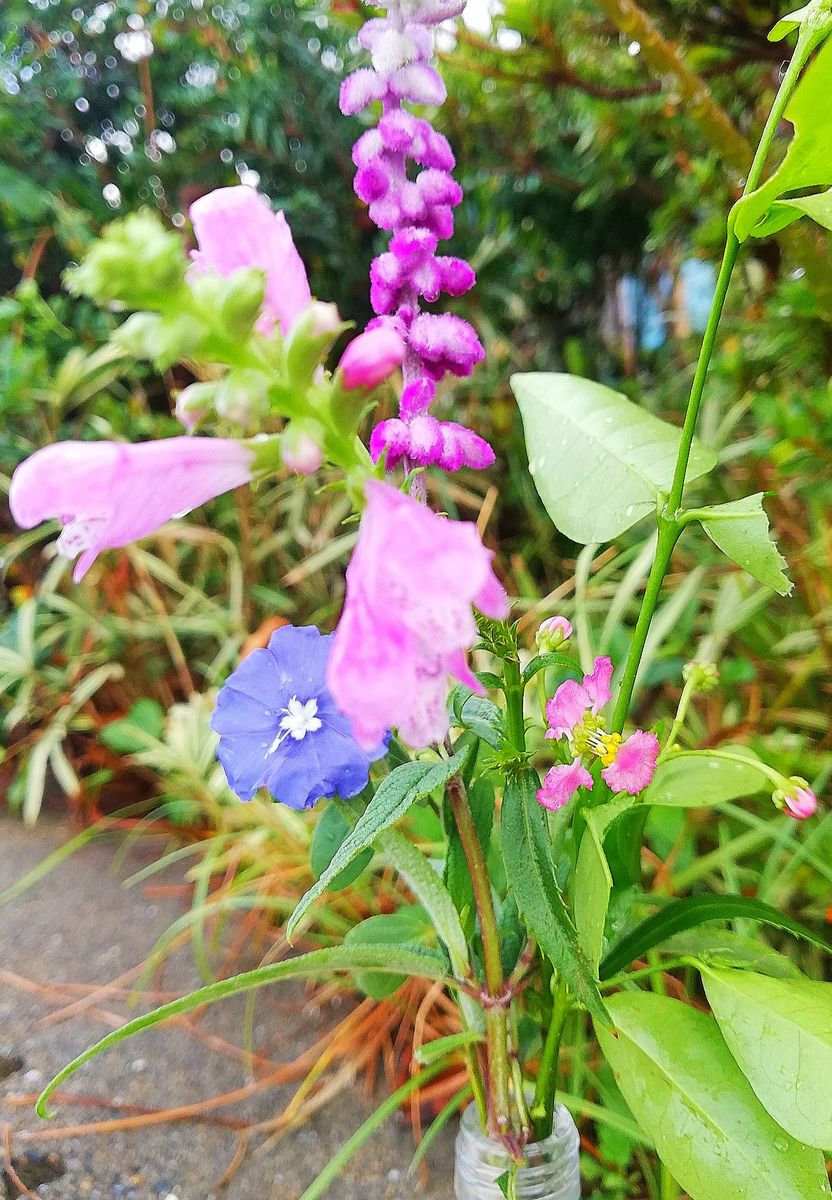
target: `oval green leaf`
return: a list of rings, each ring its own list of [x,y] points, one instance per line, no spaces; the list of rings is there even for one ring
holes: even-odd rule
[[[707,967],[701,972],[706,993],[728,1047],[762,1105],[781,1127],[799,1140],[820,1149],[832,1148],[832,985],[800,978],[783,979],[741,970]]]
[[[598,1025],[595,1031],[626,1101],[674,1178],[694,1200],[821,1200],[831,1196],[822,1154],[796,1141],[779,1127],[760,1104],[725,1044],[714,1020],[688,1005],[649,992],[619,993],[606,1001],[616,1032]]]
[[[546,510],[557,528],[572,540],[583,544],[611,540],[656,510],[662,495],[669,491],[679,448],[680,431],[628,400],[625,396],[587,379],[564,374],[518,374],[510,380],[523,418],[530,470]],[[693,446],[687,478],[691,481],[712,469],[717,459],[713,451],[698,442]]]
[[[760,582],[782,595],[787,595],[792,589],[792,584],[784,572],[785,562],[772,538],[767,515],[762,506],[764,493],[758,493],[740,500],[696,510],[696,516],[708,536],[730,559]]]
[[[755,765],[756,757],[748,748],[725,746],[725,752],[749,759],[749,765],[720,758],[718,752],[698,751],[679,751],[660,761],[653,779],[643,796],[644,804],[685,807],[704,807],[727,802],[740,797],[756,794],[767,786],[767,779]]]

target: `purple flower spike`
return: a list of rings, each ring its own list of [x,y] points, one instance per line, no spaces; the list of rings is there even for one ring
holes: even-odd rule
[[[399,419],[384,422],[373,431],[370,450],[376,461],[386,451],[386,466],[436,466],[450,471],[465,467],[482,468],[493,463],[494,453],[484,440],[460,425],[440,422],[427,414],[439,383],[446,375],[467,377],[485,353],[473,326],[459,316],[423,312],[420,303],[434,304],[442,294],[458,298],[473,287],[476,275],[468,263],[457,257],[437,254],[438,244],[454,235],[454,210],[464,196],[452,173],[456,161],[447,139],[405,104],[438,105],[446,98],[445,84],[433,65],[433,26],[460,14],[465,0],[382,0],[387,15],[366,21],[357,39],[370,55],[372,67],[362,67],[343,80],[340,105],[345,115],[355,115],[376,102],[382,104],[378,126],[362,132],[353,149],[356,195],[368,205],[371,221],[391,234],[388,250],[375,259],[370,272],[370,300],[377,317],[368,328],[385,328],[398,334],[406,345]]]

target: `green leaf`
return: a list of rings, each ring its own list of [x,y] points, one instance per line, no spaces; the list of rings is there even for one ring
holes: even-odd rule
[[[768,35],[769,41],[775,42],[781,40],[798,29],[806,18],[812,6],[808,4],[786,15],[777,22]]]
[[[708,967],[701,972],[705,991],[728,1047],[762,1105],[784,1130],[800,1141],[820,1149],[832,1148],[832,984],[803,979],[778,979],[752,972]]]
[[[567,655],[555,652],[551,652],[538,655],[529,663],[523,672],[522,679],[524,687],[542,670],[552,667],[558,667],[569,671],[578,677],[582,674],[580,666],[573,658]]]
[[[469,729],[488,745],[498,750],[503,742],[503,713],[493,702],[477,695],[463,685],[455,685],[450,696],[450,705],[454,720],[460,727]]]
[[[427,944],[436,935],[423,909],[413,905],[404,905],[394,913],[371,916],[350,929],[344,939],[344,945],[355,946],[385,946],[408,950],[419,944]],[[360,989],[373,999],[380,1000],[392,994],[406,981],[406,974],[394,975],[387,973],[355,971],[355,979]]]
[[[721,759],[718,752],[700,751],[678,751],[659,762],[653,779],[643,796],[644,804],[686,807],[704,807],[727,802],[736,798],[755,794],[770,786],[764,774],[754,764],[757,756],[745,747],[725,746],[725,751],[749,760],[749,766],[730,760]]]
[[[803,216],[809,216],[815,223],[828,230],[832,230],[832,189],[802,197],[778,200],[774,202],[766,215],[751,232],[754,237],[760,238],[769,237],[787,227]]]
[[[348,835],[352,827],[335,804],[329,803],[315,827],[310,848],[310,867],[317,881],[323,874]],[[335,891],[345,888],[354,882],[369,864],[373,856],[373,849],[369,847],[356,856],[346,868],[332,879],[328,886],[330,891]]]
[[[738,239],[744,241],[778,198],[800,189],[832,186],[832,106],[829,102],[829,94],[832,83],[832,41],[827,41],[808,66],[785,112],[785,117],[794,124],[794,136],[780,166],[761,186],[738,202],[734,209],[734,230]]]
[[[632,797],[624,797],[599,807],[585,811],[586,828],[581,841],[576,868],[574,896],[575,919],[580,945],[588,957],[593,970],[597,972],[603,949],[604,936],[609,900],[614,882],[604,849],[604,838],[612,823],[636,803]]]
[[[777,909],[753,898],[735,895],[699,895],[678,900],[664,906],[620,941],[600,964],[600,980],[606,980],[617,974],[635,960],[679,933],[710,921],[743,918],[762,922],[791,933],[832,954],[832,947],[821,937]]]
[[[655,1142],[656,1150],[674,1178],[694,1200],[820,1200],[831,1195],[822,1154],[795,1141],[776,1124],[760,1104],[733,1059],[714,1020],[695,1009],[672,999],[646,992],[628,992],[609,997],[608,1006],[616,1031],[598,1026],[596,1033],[623,1095],[638,1121]]]
[[[786,565],[771,536],[768,518],[762,506],[764,493],[758,493],[740,500],[696,510],[696,517],[709,537],[730,559],[760,582],[782,595],[788,594],[793,588],[783,569]]]
[[[484,1041],[483,1035],[475,1030],[469,1030],[453,1034],[422,1044],[416,1051],[414,1055],[415,1061],[421,1065],[428,1065],[446,1058],[459,1050]]]
[[[606,1020],[605,1011],[591,964],[579,944],[577,934],[557,883],[552,862],[552,848],[545,811],[536,801],[537,777],[533,773],[525,772],[506,782],[501,813],[501,839],[509,888],[530,931],[535,936],[542,951],[564,976],[574,996],[602,1022]]]
[[[107,725],[101,730],[100,739],[108,748],[120,754],[133,754],[146,750],[150,742],[158,741],[163,737],[165,713],[161,705],[149,698],[143,698],[134,702],[126,716]]]
[[[800,979],[805,977],[799,969],[785,954],[781,954],[757,938],[739,934],[729,929],[721,930],[702,927],[679,934],[663,944],[662,949],[666,954],[694,959],[708,966],[733,968],[756,972],[773,977]]]
[[[393,825],[415,801],[441,786],[463,767],[470,748],[466,747],[451,758],[437,763],[409,762],[395,769],[383,780],[372,799],[319,878],[298,903],[287,924],[286,935],[290,942],[299,922],[314,902],[337,876],[363,851],[372,845],[379,833]]]
[[[614,538],[656,510],[664,494],[670,489],[680,441],[680,431],[649,413],[620,394],[592,381],[563,374],[520,374],[510,380],[523,418],[530,471],[549,516],[560,531],[577,543],[603,542]],[[695,442],[687,478],[692,480],[711,470],[717,460],[713,450]]]
[[[172,1018],[234,995],[245,993],[281,980],[326,975],[337,971],[358,972],[367,970],[420,977],[442,982],[452,988],[455,982],[448,977],[446,964],[442,955],[433,950],[409,946],[403,949],[386,946],[336,946],[315,951],[214,982],[129,1021],[84,1051],[56,1075],[42,1092],[37,1103],[37,1112],[42,1117],[50,1116],[45,1106],[52,1093],[84,1064],[112,1046],[136,1034]]]

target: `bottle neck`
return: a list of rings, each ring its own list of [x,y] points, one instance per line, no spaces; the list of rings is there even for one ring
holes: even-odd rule
[[[552,1134],[543,1141],[530,1144],[525,1148],[523,1161],[516,1171],[515,1190],[517,1200],[580,1200],[579,1147],[578,1131],[568,1110],[557,1104]],[[471,1105],[463,1113],[456,1142],[455,1185],[456,1200],[504,1200],[504,1195],[496,1181],[502,1175],[513,1168],[514,1162],[505,1148],[482,1133],[475,1105]]]

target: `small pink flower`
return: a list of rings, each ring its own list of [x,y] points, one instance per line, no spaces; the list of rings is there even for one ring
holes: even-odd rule
[[[791,815],[797,819],[807,819],[815,814],[818,804],[817,798],[805,779],[796,776],[789,779],[789,789],[785,789],[778,795],[782,796],[782,804],[787,808]]]
[[[544,620],[539,626],[535,636],[535,641],[539,650],[544,653],[553,653],[565,646],[573,635],[573,626],[567,618],[561,615],[556,615]]]
[[[347,594],[328,668],[328,685],[340,709],[350,717],[357,742],[366,747],[377,745],[387,728],[397,726],[403,740],[416,749],[442,739],[450,726],[445,704],[449,674],[478,692],[482,690],[467,666],[464,653],[478,637],[472,606],[495,619],[507,616],[509,602],[491,567],[491,554],[483,545],[474,524],[446,520],[389,485],[371,480],[366,487],[367,507],[362,519],[356,549],[347,571]]]
[[[218,495],[252,480],[253,451],[239,441],[196,437],[179,437],[144,443],[86,442],[70,441],[47,446],[23,462],[14,473],[8,497],[13,517],[21,527],[31,528],[50,518],[59,518],[64,527],[57,544],[60,553],[70,558],[80,554],[72,576],[79,582],[102,549],[122,547],[155,531],[168,520],[185,514]]]
[[[607,734],[601,711],[611,699],[612,661],[606,656],[596,658],[593,671],[580,681],[566,680],[545,707],[550,727],[545,736],[552,739],[567,738],[574,760],[569,764],[556,766],[550,772],[537,798],[546,807],[559,807],[566,803],[579,787],[591,787],[593,781],[581,758],[599,758],[603,765],[601,776],[613,791],[637,795],[649,785],[655,773],[659,751],[658,739],[653,733],[637,730],[624,742],[618,733]],[[552,622],[565,622],[564,618],[555,617]]]
[[[361,334],[348,345],[339,363],[344,389],[348,391],[359,388],[368,389],[374,388],[385,380],[402,364],[406,349],[403,339],[391,328],[376,327]]]
[[[654,733],[637,730],[620,745],[611,764],[601,771],[602,777],[614,792],[624,791],[631,795],[637,795],[649,785],[655,772],[659,750],[659,742]]]
[[[569,764],[560,764],[551,768],[545,777],[542,787],[537,791],[537,800],[544,807],[552,811],[556,811],[566,805],[579,788],[592,788],[593,778],[579,759]]]
[[[546,737],[559,738],[570,733],[573,728],[581,722],[586,712],[597,714],[611,699],[610,684],[614,666],[608,657],[597,657],[592,674],[584,676],[582,683],[572,680],[565,681],[557,690],[553,698],[547,703],[546,714],[550,727]]]
[[[257,324],[258,331],[268,335],[277,323],[285,336],[298,318],[310,305],[311,295],[304,265],[294,245],[291,232],[282,211],[273,212],[267,200],[249,187],[237,186],[217,189],[195,201],[189,212],[199,247],[193,256],[196,270],[211,270],[224,277],[243,268],[255,268],[264,271],[265,287],[262,313]]]

